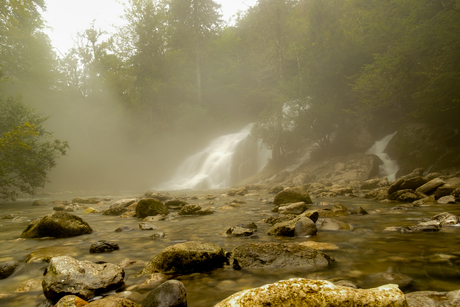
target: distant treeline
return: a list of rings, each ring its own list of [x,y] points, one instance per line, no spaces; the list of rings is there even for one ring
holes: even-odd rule
[[[108,121],[121,111],[125,115],[123,133],[133,144],[178,133],[222,130],[235,123],[258,122],[253,132],[273,151],[275,160],[297,150],[303,142],[316,142],[324,155],[332,151],[336,143],[346,144],[352,134],[363,125],[376,126],[417,120],[460,128],[460,1],[453,0],[259,0],[255,6],[240,14],[233,26],[221,21],[220,6],[211,0],[129,0],[126,4],[124,23],[115,33],[106,33],[92,25],[77,35],[75,47],[63,56],[57,56],[43,30],[46,23],[41,16],[39,6],[44,7],[43,1],[25,1],[3,0],[0,11],[0,60],[1,88],[4,97],[22,93],[25,101],[33,105],[75,110],[75,118],[68,124],[91,133],[91,123]],[[104,131],[98,141],[102,143],[110,131]]]

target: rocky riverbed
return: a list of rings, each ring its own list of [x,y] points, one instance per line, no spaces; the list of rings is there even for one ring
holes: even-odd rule
[[[403,291],[410,306],[459,306],[460,273],[459,222],[460,208],[455,186],[457,176],[446,177],[414,173],[391,185],[383,179],[337,186],[327,182],[309,184],[299,187],[250,185],[245,188],[229,190],[128,193],[124,195],[58,195],[37,200],[22,199],[15,203],[2,203],[0,207],[0,269],[0,306],[51,306],[63,296],[53,289],[55,282],[49,272],[56,272],[74,262],[78,279],[92,270],[107,273],[113,283],[77,296],[93,304],[105,297],[116,301],[117,306],[146,305],[147,298],[156,299],[166,292],[185,293],[188,306],[226,306],[233,295],[241,299],[254,296],[253,292],[235,293],[269,284],[272,294],[287,286],[301,292],[308,288],[329,292],[331,303],[342,291],[333,287],[347,287],[350,297],[374,300],[371,306],[379,306],[374,299],[384,294],[396,298],[403,307],[405,303],[396,297],[399,290],[384,285],[395,284]],[[38,217],[50,224],[53,219],[67,218],[67,214],[76,216],[69,238],[62,229],[47,234],[42,226],[30,225]],[[256,297],[261,305],[265,298],[274,301],[280,297]],[[370,292],[352,292],[383,286]],[[435,186],[421,188],[429,182]],[[59,288],[66,282],[56,282]],[[184,258],[183,247],[189,255]],[[75,233],[80,226],[83,233]],[[319,297],[326,297],[322,291]]]

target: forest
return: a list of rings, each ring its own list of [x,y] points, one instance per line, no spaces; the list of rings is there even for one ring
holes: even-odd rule
[[[135,184],[168,172],[179,159],[211,138],[255,121],[252,134],[272,150],[274,163],[282,163],[308,143],[317,143],[316,155],[323,157],[356,150],[350,141],[361,127],[368,126],[376,136],[408,122],[420,121],[434,126],[442,125],[458,131],[460,124],[460,0],[259,0],[256,5],[241,13],[234,24],[223,23],[217,2],[210,0],[130,0],[125,3],[124,25],[109,33],[90,24],[84,32],[77,35],[74,48],[65,54],[56,54],[44,30],[46,23],[40,13],[47,8],[44,0],[1,0],[0,13],[0,178],[0,199],[11,197],[11,186],[28,193],[45,184],[48,170],[55,166],[58,156],[68,153],[68,166],[61,169],[69,180],[92,180],[109,185],[121,177],[130,177],[123,182]],[[37,156],[35,165],[19,167],[32,152]],[[126,175],[130,169],[142,174],[136,179]],[[150,165],[147,159],[164,161]],[[116,172],[101,174],[116,167]]]

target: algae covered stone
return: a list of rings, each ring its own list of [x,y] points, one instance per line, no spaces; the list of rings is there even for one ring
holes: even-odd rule
[[[194,241],[190,241],[170,246],[162,251],[151,260],[140,273],[139,275],[150,274],[157,272],[168,274],[173,274],[177,273],[184,274],[207,271],[211,270],[215,268],[222,267],[226,259],[225,253],[221,246],[217,244]]]
[[[168,208],[159,200],[154,198],[146,198],[148,199],[143,199],[139,201],[137,205],[135,210],[137,219],[138,218],[145,218],[148,216],[154,216],[159,214],[163,214],[167,215],[169,212]]]
[[[290,204],[292,203],[303,202],[306,204],[311,204],[313,203],[307,191],[304,187],[295,187],[291,188],[287,188],[280,192],[275,195],[274,202],[275,205]]]
[[[306,307],[327,306],[351,306],[394,307],[408,307],[405,296],[398,286],[392,284],[370,289],[354,289],[349,287],[337,286],[330,282],[321,280],[311,280],[299,278],[294,278],[263,286],[238,292],[215,305],[215,307],[254,306],[302,306]]]
[[[37,219],[30,223],[20,236],[24,238],[31,238],[50,237],[63,238],[72,237],[92,233],[92,230],[88,223],[78,216],[62,211],[58,211],[44,216],[40,219]]]

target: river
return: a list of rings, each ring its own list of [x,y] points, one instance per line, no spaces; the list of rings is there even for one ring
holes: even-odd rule
[[[312,199],[315,203],[310,209],[321,208],[318,202],[325,201],[332,203],[339,202],[349,208],[362,207],[371,214],[362,216],[352,215],[335,218],[353,225],[354,231],[319,231],[314,237],[273,237],[266,234],[270,226],[262,222],[264,218],[278,214],[270,212],[274,204],[264,201],[274,196],[258,190],[252,196],[238,197],[220,197],[227,190],[210,190],[206,191],[193,191],[171,192],[172,196],[197,196],[202,199],[207,193],[219,197],[214,200],[215,214],[206,216],[177,217],[155,223],[166,235],[165,239],[154,240],[150,238],[151,231],[114,232],[117,227],[126,226],[138,229],[139,221],[134,218],[127,219],[99,214],[85,214],[80,210],[72,213],[84,218],[94,230],[92,234],[62,239],[21,239],[20,235],[31,220],[52,212],[53,205],[31,206],[32,199],[21,199],[14,203],[0,203],[0,217],[14,213],[27,219],[22,222],[14,222],[9,219],[0,219],[0,261],[16,260],[21,263],[12,276],[0,281],[0,293],[11,295],[0,300],[0,306],[37,306],[46,299],[40,290],[23,293],[13,293],[23,281],[33,278],[42,278],[46,263],[25,263],[27,256],[37,249],[47,247],[59,248],[64,247],[72,248],[72,256],[79,260],[104,261],[117,264],[126,258],[147,261],[168,246],[190,240],[198,240],[220,244],[227,252],[246,242],[303,242],[307,240],[337,244],[339,250],[324,251],[335,258],[336,262],[328,268],[317,271],[295,270],[244,270],[236,271],[228,267],[205,273],[174,277],[184,283],[187,290],[188,306],[211,306],[237,291],[295,277],[323,279],[345,278],[354,281],[364,288],[373,286],[368,275],[388,271],[405,274],[413,279],[412,285],[405,292],[425,290],[447,291],[460,289],[460,247],[460,226],[444,227],[440,232],[406,234],[382,231],[389,226],[409,226],[417,224],[422,218],[429,218],[438,213],[447,211],[460,216],[460,208],[456,205],[436,205],[416,208],[406,211],[388,211],[396,203],[382,203],[359,198]],[[258,227],[258,238],[228,238],[220,235],[228,227],[255,221]],[[119,244],[120,250],[102,254],[89,254],[90,244],[102,239],[113,241]],[[136,265],[126,268],[126,288],[143,282],[148,276],[134,277],[143,267]],[[113,200],[93,207],[101,211],[107,209],[116,199],[138,197],[143,193],[127,193],[123,195],[113,196]],[[87,197],[107,197],[107,195],[74,195],[66,194],[40,199],[46,201],[58,199],[70,201],[74,196]],[[241,207],[230,210],[221,209],[233,198],[246,201]],[[131,297],[139,303],[149,293],[134,293]],[[206,199],[188,200],[189,203],[205,203]]]

